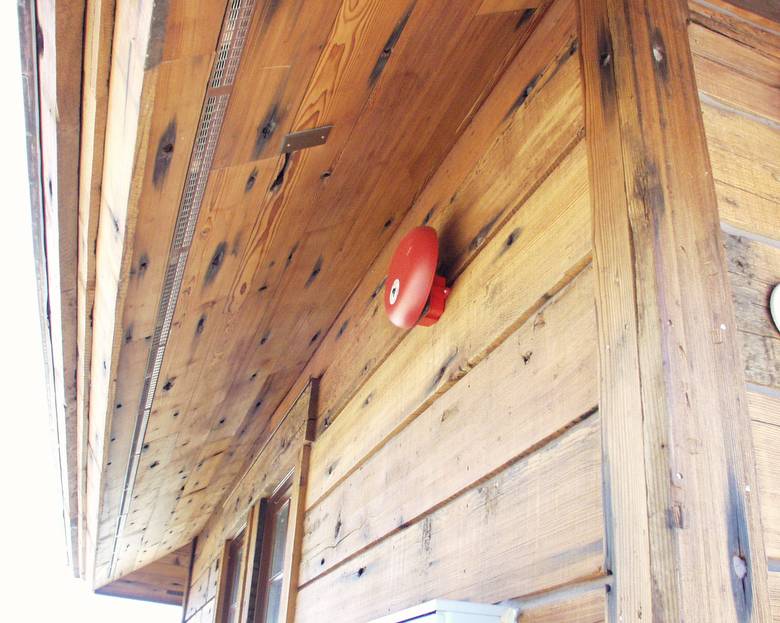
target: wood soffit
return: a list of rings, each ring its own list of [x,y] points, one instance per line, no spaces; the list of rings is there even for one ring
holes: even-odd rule
[[[110,78],[103,184],[129,174],[126,215],[115,218],[115,246],[98,243],[95,301],[117,300],[108,331],[96,320],[93,337],[87,491],[98,491],[86,514],[87,558],[92,557],[96,587],[139,569],[190,542],[232,488],[268,434],[268,422],[328,332],[342,306],[523,43],[546,8],[546,2],[494,3],[484,0],[448,3],[437,0],[367,0],[338,3],[273,2],[234,0],[205,12],[182,0],[171,0],[165,7],[139,8],[137,21],[115,20],[113,54],[129,35],[122,28],[147,28],[148,43],[143,70],[134,93],[123,92],[124,70],[115,57]],[[122,169],[112,154],[112,107],[132,107],[138,120],[132,166]],[[116,265],[112,280],[101,277],[101,266]],[[313,141],[305,132],[317,128]]]

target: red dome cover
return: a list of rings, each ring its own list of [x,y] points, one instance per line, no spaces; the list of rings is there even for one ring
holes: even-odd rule
[[[392,323],[402,328],[410,328],[417,324],[424,312],[434,281],[438,259],[438,240],[436,231],[432,227],[420,226],[409,231],[400,242],[391,261],[385,286],[384,304],[387,314]]]

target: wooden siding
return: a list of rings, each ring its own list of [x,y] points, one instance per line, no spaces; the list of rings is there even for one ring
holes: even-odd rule
[[[759,38],[751,37],[752,30],[766,27],[764,22],[748,13],[742,13],[725,23],[698,14],[694,3],[694,19],[689,32],[705,130],[715,183],[731,287],[735,307],[750,413],[766,553],[770,570],[780,565],[780,414],[780,334],[770,318],[768,303],[770,291],[780,281],[780,35],[767,33]],[[773,610],[773,620],[778,620],[780,603],[775,572],[770,572],[770,600]]]
[[[322,375],[316,413],[318,436],[312,448],[295,620],[307,621],[339,612],[339,617],[359,621],[436,596],[496,601],[552,589],[604,574],[595,322],[589,236],[590,214],[574,1],[559,0],[544,14],[518,59],[507,68],[439,169],[423,189],[395,235],[366,273],[302,374],[300,384],[313,375]],[[442,270],[454,285],[444,321],[430,329],[399,333],[378,312],[384,271],[395,240],[421,221],[438,227],[443,241]],[[261,491],[275,453],[294,451],[295,428],[288,415],[230,499],[201,535],[187,620],[207,621],[206,607],[214,602],[219,549],[225,525],[235,523]],[[528,527],[522,540],[511,527],[518,521]],[[491,542],[490,557],[476,556]],[[551,617],[544,609],[528,616]],[[456,560],[475,562],[459,569]],[[387,505],[388,496],[397,498],[398,505]]]
[[[81,117],[53,118],[64,72],[59,56],[42,59],[41,74],[58,96],[42,91],[41,147],[62,161],[62,149],[79,149],[67,128],[81,127],[81,166],[44,198],[79,257],[63,257],[70,247],[52,248],[73,274],[47,269],[62,298],[59,323],[75,329],[79,350],[51,331],[54,365],[75,374],[55,380],[69,410],[68,449],[81,462],[64,487],[79,500],[66,511],[82,570],[101,593],[183,604],[183,622],[212,623],[226,607],[226,544],[247,525],[240,595],[254,595],[264,503],[284,481],[293,483],[282,596],[286,623],[332,620],[358,623],[438,597],[510,604],[527,622],[614,623],[626,620],[779,620],[780,598],[780,337],[768,314],[769,291],[780,281],[780,31],[774,5],[764,0],[471,0],[455,3],[432,0],[257,1],[246,15],[246,48],[232,84],[215,86],[222,40],[238,0],[86,0]],[[433,225],[441,238],[440,272],[452,289],[442,321],[431,327],[399,332],[381,310],[385,271],[399,238],[419,224]],[[172,245],[181,207],[217,91],[228,98],[202,172],[203,207],[185,246]],[[279,153],[283,134],[326,124],[333,126],[326,142],[315,148]],[[161,343],[159,385],[146,402],[154,354]],[[46,0],[42,36],[50,38],[58,13]],[[163,285],[176,287],[175,305],[162,315]],[[243,600],[240,619],[252,618],[254,603]]]

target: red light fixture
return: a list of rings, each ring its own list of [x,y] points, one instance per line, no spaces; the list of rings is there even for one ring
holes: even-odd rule
[[[438,259],[438,238],[435,230],[427,226],[420,226],[409,231],[400,242],[391,261],[385,286],[384,300],[386,313],[391,322],[401,328],[407,329],[416,325],[429,326],[438,321],[444,311],[446,299],[450,292],[444,277],[436,274]]]

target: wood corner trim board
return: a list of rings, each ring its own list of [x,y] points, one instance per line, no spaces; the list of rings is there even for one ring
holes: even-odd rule
[[[77,357],[77,280],[78,178],[81,106],[82,39],[85,1],[59,2],[52,0],[19,0],[18,9],[22,72],[27,136],[29,185],[33,228],[33,244],[48,396],[60,481],[68,560],[74,575],[80,575],[79,537],[78,448],[76,361]]]
[[[651,0],[642,3],[611,0],[580,0],[581,37],[594,230],[594,263],[597,279],[597,310],[600,346],[605,498],[608,562],[614,580],[607,601],[610,620],[769,621],[766,565],[745,391],[738,349],[737,330],[720,236],[717,206],[687,33],[688,7],[682,0]]]

